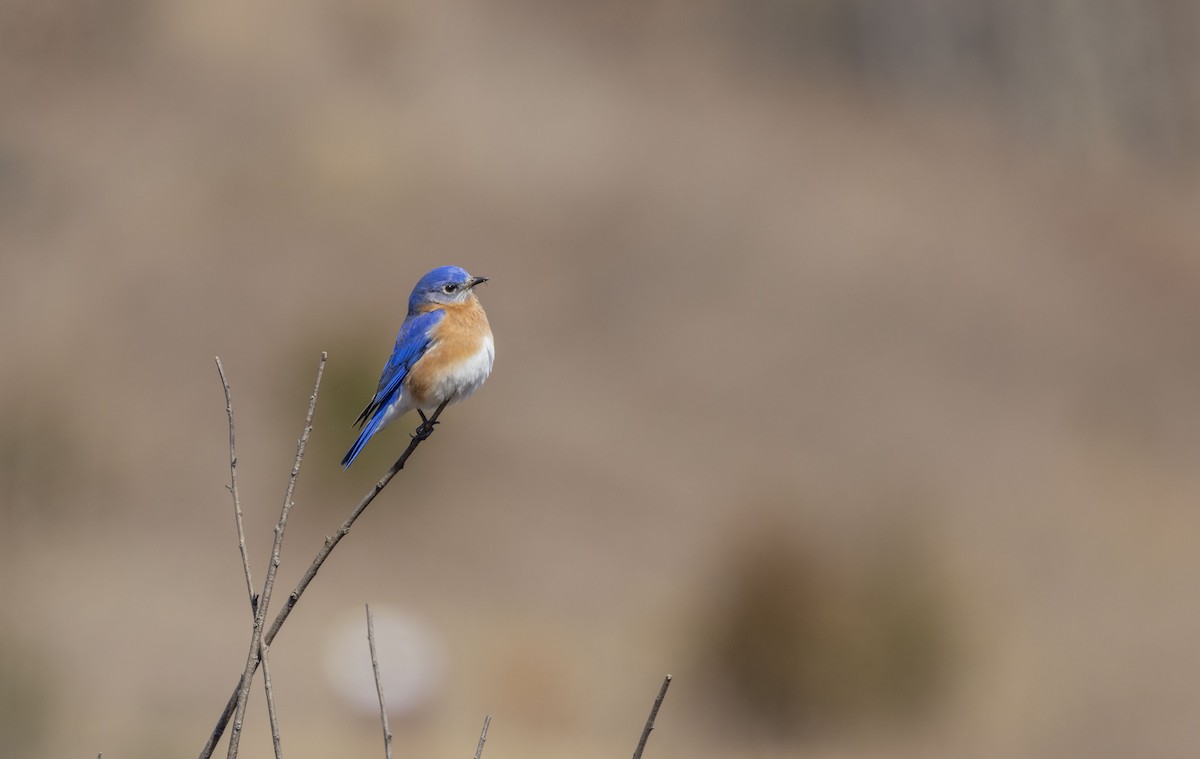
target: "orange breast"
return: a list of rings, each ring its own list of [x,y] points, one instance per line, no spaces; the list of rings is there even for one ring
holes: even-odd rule
[[[433,306],[429,309],[442,308],[446,314],[433,333],[434,343],[424,355],[413,367],[405,381],[410,396],[418,408],[431,409],[446,399],[447,394],[453,394],[454,388],[447,385],[447,379],[453,375],[455,368],[469,361],[480,352],[485,337],[491,338],[490,324],[476,296],[472,293],[469,299],[460,304],[454,304]]]

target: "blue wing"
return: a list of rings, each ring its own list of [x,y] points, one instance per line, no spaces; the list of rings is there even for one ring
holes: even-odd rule
[[[362,430],[354,444],[340,463],[347,468],[359,453],[373,434],[380,429],[382,418],[382,410],[398,398],[402,391],[402,383],[414,364],[424,355],[432,341],[430,334],[434,327],[444,318],[445,312],[440,309],[407,318],[400,330],[392,353],[383,370],[376,394],[353,424],[362,426]]]

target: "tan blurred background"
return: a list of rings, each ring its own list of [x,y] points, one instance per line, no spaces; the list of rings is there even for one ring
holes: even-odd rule
[[[493,279],[482,292],[499,345],[494,377],[470,403],[456,408],[340,547],[278,637],[271,657],[287,756],[382,756],[377,715],[355,705],[336,675],[366,665],[364,601],[396,623],[381,640],[398,757],[470,756],[484,713],[494,716],[485,758],[628,756],[664,672],[676,676],[646,757],[1179,757],[1200,740],[1200,304],[1200,66],[1197,7],[1185,2],[830,0],[519,2],[8,0],[0,9],[0,753],[7,758],[195,756],[243,666],[250,626],[229,501],[226,420],[213,355],[221,355],[234,390],[242,497],[259,583],[320,351],[330,358],[280,569],[279,597],[406,441],[409,419],[376,440],[347,474],[337,464],[385,358],[413,282],[431,266],[454,262]],[[242,756],[271,756],[260,689],[256,686]]]

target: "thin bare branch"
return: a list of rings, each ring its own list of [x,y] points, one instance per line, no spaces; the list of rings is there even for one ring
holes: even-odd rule
[[[386,759],[392,759],[392,736],[389,726],[383,688],[377,659],[373,616],[369,604],[366,604],[367,630],[371,664],[377,690],[385,747]]]
[[[231,389],[219,357],[214,357],[224,391],[228,421],[230,458],[231,483],[227,488],[231,494],[233,502],[238,543],[247,589],[252,619],[256,616],[258,596],[254,590],[247,549],[237,481],[237,461],[235,445],[235,429],[231,398]],[[277,713],[275,705],[266,646],[260,646],[260,653],[264,675],[264,688],[276,759],[282,759]]]
[[[663,701],[672,679],[671,675],[667,674],[664,679],[653,704],[641,735],[640,739],[633,755],[633,759],[641,759],[644,750],[649,737],[654,728],[657,715]]]
[[[238,541],[238,546],[242,562],[250,605],[253,613],[257,604],[258,597],[253,586],[243,524],[243,520],[238,490],[237,475],[237,461],[235,446],[234,418],[231,399],[231,389],[226,377],[220,357],[214,357],[224,390],[228,420],[229,442],[229,452],[231,476],[231,483],[228,487],[231,493],[234,507]]]
[[[486,715],[484,719],[483,725],[475,753],[473,759],[480,759],[486,739],[487,734],[491,719],[490,715]]]
[[[227,757],[233,759],[237,756],[250,683],[260,661],[260,652],[264,643],[263,628],[273,589],[274,581],[280,561],[281,547],[288,516],[293,505],[292,497],[307,443],[312,427],[312,420],[325,364],[328,356],[322,352],[302,434],[298,442],[296,456],[290,475],[280,516],[275,528],[275,535],[265,581],[255,612],[251,643],[246,665],[238,685],[234,714],[234,723],[231,731]],[[271,645],[268,639],[264,645]]]
[[[402,469],[419,444],[430,437],[446,404],[442,403],[414,432],[408,446],[395,463],[356,506],[333,536],[327,537],[322,547],[276,616],[274,621],[263,637],[266,644],[270,645],[302,595],[332,551],[350,530],[354,523],[384,488]],[[209,759],[235,712],[241,687],[240,680],[198,758]],[[257,666],[256,659],[253,664],[247,663],[252,667]]]
[[[269,646],[264,643],[260,645],[266,700],[268,709],[268,715],[275,759],[282,759],[282,753],[280,732],[271,678],[269,662]]]

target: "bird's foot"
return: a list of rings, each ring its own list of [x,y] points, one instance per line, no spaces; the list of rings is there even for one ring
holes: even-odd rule
[[[448,398],[438,406],[431,418],[426,416],[421,409],[416,409],[422,420],[422,422],[410,437],[417,441],[422,441],[428,438],[434,430],[435,425],[441,423],[437,418],[450,402]]]
[[[413,440],[423,441],[431,435],[435,427],[440,421],[435,419],[431,421],[422,411],[418,409],[418,413],[423,421],[410,436]]]

